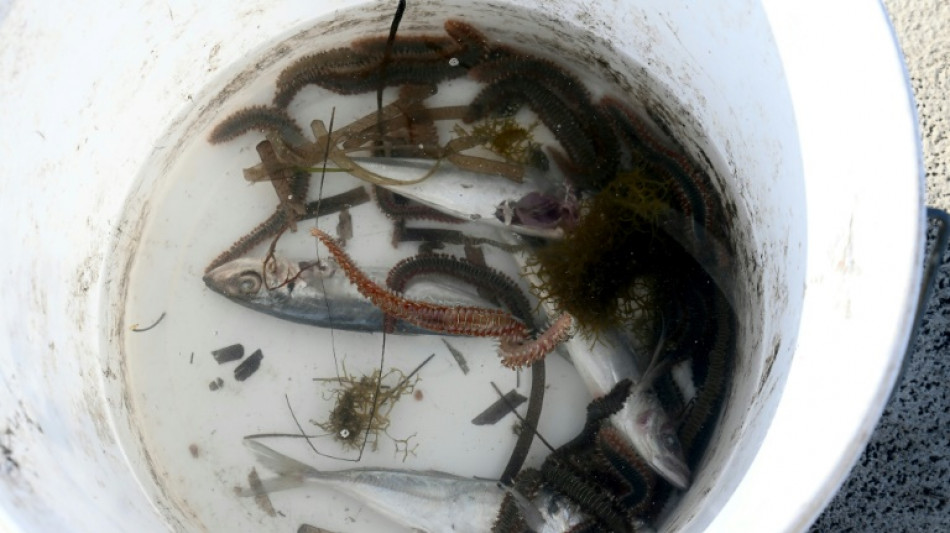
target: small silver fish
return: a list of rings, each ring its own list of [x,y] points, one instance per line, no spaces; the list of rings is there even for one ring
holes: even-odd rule
[[[503,177],[483,174],[459,168],[447,162],[442,162],[425,181],[403,185],[382,185],[399,194],[449,215],[521,234],[545,238],[563,238],[563,232],[560,228],[525,225],[495,216],[499,209],[532,194],[547,193],[554,188],[551,177],[532,167],[526,167],[524,177],[519,183]],[[430,160],[420,159],[356,157],[352,159],[368,170],[398,180],[411,181],[425,174],[435,164]]]
[[[660,369],[658,358],[662,345],[658,347],[647,371],[642,373],[636,367],[631,347],[627,346],[620,336],[607,334],[594,343],[576,336],[564,344],[574,365],[591,394],[596,397],[606,394],[622,379],[629,377],[635,384],[622,409],[608,419],[628,439],[631,445],[655,471],[677,488],[684,490],[689,487],[691,474],[684,458],[684,454],[674,425],[652,387]]]
[[[506,493],[495,481],[466,478],[436,471],[415,472],[390,469],[359,468],[332,472],[324,472],[286,456],[254,440],[244,440],[245,444],[251,449],[262,466],[276,473],[278,477],[262,481],[263,490],[270,492],[292,489],[311,484],[324,486],[346,494],[402,525],[425,532],[440,533],[447,531],[479,533],[490,532]],[[542,489],[534,499],[520,498],[518,504],[527,507],[524,513],[531,528],[539,533],[564,533],[589,518],[576,505],[564,498]],[[255,490],[245,489],[239,493],[243,496],[256,496]]]
[[[383,328],[384,313],[364,297],[330,259],[320,263],[295,261],[276,256],[269,263],[265,274],[262,258],[240,258],[221,265],[205,275],[202,280],[213,291],[249,308],[284,319],[305,324],[353,331],[380,332]],[[406,293],[407,297],[425,300],[443,304],[494,307],[478,295],[475,290],[446,279],[415,282]],[[432,334],[431,331],[400,321],[395,321],[393,334]],[[365,272],[378,283],[386,279],[386,270],[370,269]]]

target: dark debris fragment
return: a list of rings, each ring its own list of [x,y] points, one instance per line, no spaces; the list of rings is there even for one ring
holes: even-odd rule
[[[234,378],[238,381],[243,381],[245,380],[256,372],[260,366],[260,363],[263,357],[262,351],[259,349],[254,352],[238,366],[234,369]]]
[[[496,423],[528,399],[513,389],[505,394],[472,420],[472,424],[477,425],[490,425]]]
[[[239,360],[244,357],[244,348],[242,344],[234,344],[212,351],[211,353],[217,363],[222,364],[228,362]]]
[[[261,510],[273,518],[277,514],[256,470],[256,468],[252,468],[248,476],[248,482],[254,494],[255,502]]]

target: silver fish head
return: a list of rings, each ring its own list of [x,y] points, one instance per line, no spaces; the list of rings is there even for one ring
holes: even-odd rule
[[[633,440],[632,445],[649,464],[665,479],[681,491],[687,489],[690,484],[691,472],[685,461],[684,454],[675,426],[652,389],[635,390],[629,397],[623,409],[614,416],[619,418],[617,424],[634,426],[623,432]]]
[[[204,283],[212,290],[235,301],[250,302],[265,300],[270,301],[283,295],[288,295],[297,283],[307,283],[316,278],[332,276],[335,267],[327,263],[300,263],[280,257],[273,257],[266,262],[260,258],[241,258],[233,260],[210,271],[203,278]]]

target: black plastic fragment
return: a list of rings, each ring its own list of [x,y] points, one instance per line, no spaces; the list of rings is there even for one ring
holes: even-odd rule
[[[234,344],[212,351],[211,353],[218,364],[239,360],[244,357],[244,348],[242,344]]]
[[[513,389],[512,389],[472,420],[472,424],[477,425],[490,425],[496,423],[528,399]]]
[[[238,381],[243,381],[245,380],[256,372],[260,366],[260,363],[263,357],[262,351],[258,349],[234,369],[234,378]]]

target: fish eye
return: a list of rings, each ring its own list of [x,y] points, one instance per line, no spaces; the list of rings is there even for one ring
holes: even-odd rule
[[[251,271],[245,271],[239,275],[236,284],[237,293],[248,295],[257,293],[260,289],[263,283],[262,278],[257,272]]]
[[[668,450],[681,451],[681,446],[679,441],[675,433],[671,432],[665,434],[662,438],[662,440]]]

